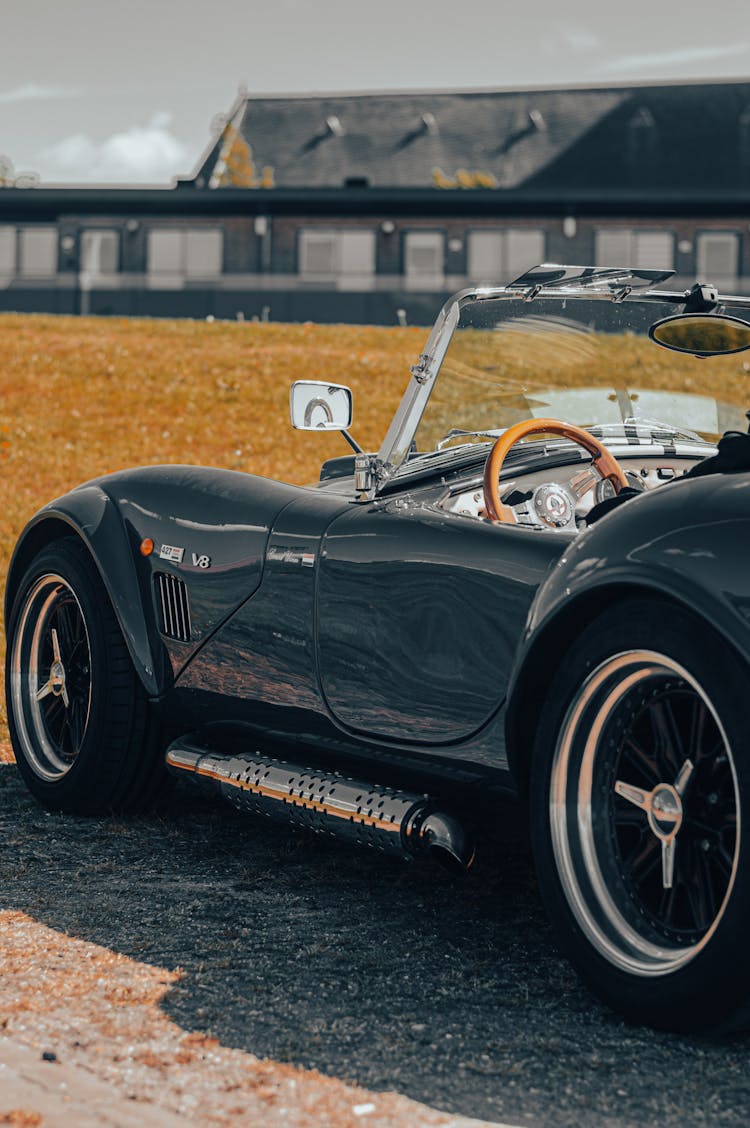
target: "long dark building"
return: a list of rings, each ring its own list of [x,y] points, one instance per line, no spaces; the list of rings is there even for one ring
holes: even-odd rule
[[[191,176],[168,188],[0,187],[0,309],[107,314],[368,322],[431,322],[441,298],[467,284],[508,281],[540,260],[674,268],[680,280],[699,278],[742,292],[750,291],[750,81],[565,90],[396,93],[256,98],[241,92]]]

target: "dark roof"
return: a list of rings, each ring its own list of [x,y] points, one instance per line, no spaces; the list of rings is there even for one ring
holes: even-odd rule
[[[318,189],[278,189],[270,192],[237,187],[220,191],[194,188],[187,182],[185,192],[161,188],[117,187],[84,188],[75,186],[31,189],[9,188],[0,190],[0,223],[47,222],[76,222],[96,216],[123,225],[129,219],[173,216],[181,218],[268,215],[337,217],[346,216],[389,217],[479,217],[587,215],[621,217],[625,215],[707,217],[746,217],[750,211],[749,192],[719,187],[693,189],[688,183],[665,189],[626,185],[612,191],[594,188],[493,190],[440,192],[432,188]]]
[[[660,187],[699,186],[725,188],[750,187],[750,83],[733,82],[589,89],[501,92],[406,93],[238,98],[221,133],[215,138],[190,181],[198,187],[242,186],[269,189],[365,187],[380,188],[559,188]]]

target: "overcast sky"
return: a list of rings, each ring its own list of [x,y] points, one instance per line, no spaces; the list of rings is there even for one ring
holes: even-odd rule
[[[229,108],[241,83],[252,93],[464,88],[509,88],[575,84],[604,85],[643,81],[750,77],[750,0],[493,0],[225,0],[2,0],[0,46],[0,153],[11,158],[17,171],[35,171],[47,182],[168,183],[173,176],[190,172],[210,138],[212,119]]]

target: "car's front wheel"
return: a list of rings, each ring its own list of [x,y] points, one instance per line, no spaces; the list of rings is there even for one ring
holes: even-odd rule
[[[632,1019],[672,1030],[699,1030],[738,1022],[750,997],[750,966],[745,956],[750,918],[748,867],[750,860],[750,751],[743,711],[750,694],[750,673],[738,655],[716,634],[686,611],[650,600],[632,600],[601,615],[577,638],[554,679],[537,736],[531,777],[532,831],[539,885],[559,942],[589,987],[607,1003]]]
[[[10,733],[18,767],[29,789],[40,802],[52,809],[78,813],[97,813],[142,807],[156,796],[166,776],[158,755],[158,728],[138,679],[104,584],[84,544],[70,537],[47,546],[31,561],[16,589],[7,626],[6,700]]]

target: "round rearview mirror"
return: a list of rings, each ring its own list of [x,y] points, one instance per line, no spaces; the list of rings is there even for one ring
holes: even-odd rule
[[[701,357],[707,357],[735,353],[750,348],[750,324],[731,316],[712,314],[685,314],[669,317],[659,321],[649,328],[649,337],[664,348]]]

